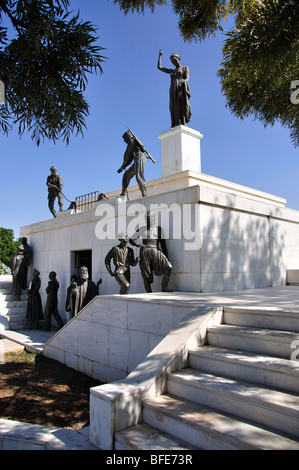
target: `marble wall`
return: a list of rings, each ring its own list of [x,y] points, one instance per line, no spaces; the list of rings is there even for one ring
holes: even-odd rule
[[[119,287],[114,278],[109,275],[104,264],[104,259],[110,248],[118,243],[117,234],[127,228],[132,232],[136,224],[144,220],[146,210],[156,208],[158,217],[166,235],[170,261],[174,265],[169,288],[175,291],[208,292],[285,285],[286,269],[295,269],[299,267],[298,239],[299,235],[299,212],[285,208],[285,201],[281,198],[201,174],[184,171],[149,183],[149,196],[143,199],[133,185],[128,203],[122,203],[111,193],[109,200],[97,203],[95,210],[76,214],[71,211],[60,213],[56,219],[44,221],[21,228],[21,236],[26,236],[34,252],[32,269],[37,268],[41,273],[42,286],[41,290],[43,303],[46,299],[45,291],[50,271],[55,270],[60,284],[59,297],[59,307],[62,317],[68,321],[68,314],[64,309],[66,292],[71,276],[74,272],[74,253],[78,250],[92,250],[92,279],[96,282],[101,278],[100,294],[119,294]],[[131,294],[145,292],[139,266],[131,268]],[[152,291],[160,291],[161,278],[155,278]],[[175,182],[180,182],[178,188],[174,190]],[[134,248],[135,256],[139,249]]]
[[[97,297],[90,303],[46,344],[44,349],[43,354],[103,382],[109,382],[125,378],[160,342],[179,322],[191,309],[190,303],[178,300],[171,301],[150,298],[149,294],[126,295],[122,295]]]

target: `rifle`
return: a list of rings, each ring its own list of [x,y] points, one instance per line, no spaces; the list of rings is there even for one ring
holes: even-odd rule
[[[153,163],[156,163],[156,159],[153,158],[145,148],[141,141],[138,139],[131,129],[127,126],[126,126],[131,133],[133,137],[137,143],[141,148],[144,152],[146,154],[147,158],[151,159]]]

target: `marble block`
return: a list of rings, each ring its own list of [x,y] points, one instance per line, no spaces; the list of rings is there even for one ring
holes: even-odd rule
[[[187,170],[201,173],[201,164],[200,141],[203,136],[201,133],[186,126],[179,125],[163,133],[158,136],[161,141],[161,155],[162,177],[168,176],[172,174]]]

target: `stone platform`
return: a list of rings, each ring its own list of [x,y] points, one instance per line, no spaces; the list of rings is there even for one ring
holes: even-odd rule
[[[299,286],[274,287],[212,293],[181,292],[142,294],[133,294],[126,296],[99,296],[77,316],[77,321],[68,322],[62,330],[47,332],[40,330],[25,330],[21,331],[1,330],[1,337],[13,341],[29,350],[36,350],[71,367],[75,368],[104,382],[108,382],[124,378],[171,330],[192,308],[203,307],[211,308],[225,306],[246,309],[256,309],[264,312],[281,311],[299,312]]]
[[[183,307],[187,304],[191,307],[199,305],[206,306],[224,306],[248,308],[254,308],[273,311],[273,309],[289,311],[299,311],[299,286],[282,286],[278,287],[251,289],[236,291],[232,291],[209,293],[180,292],[166,293],[138,294],[130,296],[131,299],[143,299],[148,302],[151,301],[158,301],[161,307],[165,303],[166,305],[174,301]],[[15,347],[27,347],[42,352],[45,344],[57,333],[56,328],[49,332],[40,330],[23,330],[19,331],[7,330],[1,330],[0,336],[12,342]],[[7,342],[8,347],[13,346]]]

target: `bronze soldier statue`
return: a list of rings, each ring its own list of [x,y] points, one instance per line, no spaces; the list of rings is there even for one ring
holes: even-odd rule
[[[120,286],[120,295],[128,294],[130,287],[130,266],[136,266],[139,260],[138,256],[135,260],[133,249],[127,246],[129,238],[127,234],[121,233],[118,237],[120,244],[112,248],[108,253],[105,258],[105,266],[112,277],[113,275]],[[115,268],[114,274],[112,271],[111,266],[111,260],[113,260]]]
[[[147,215],[146,226],[140,227],[130,239],[130,243],[134,246],[140,247],[140,267],[146,292],[152,292],[151,285],[154,279],[154,275],[159,276],[163,275],[161,288],[162,292],[168,290],[168,285],[171,273],[172,266],[168,258],[168,253],[166,244],[161,227],[155,224],[155,217],[153,213],[148,212]],[[143,240],[142,244],[136,241],[140,236]]]
[[[122,166],[117,170],[119,174],[127,167],[131,165],[129,169],[124,173],[122,181],[122,191],[120,196],[124,196],[127,195],[127,189],[132,178],[136,175],[136,180],[143,197],[147,196],[147,185],[145,179],[144,173],[146,162],[146,158],[151,159],[155,164],[155,159],[149,154],[141,142],[130,129],[122,136],[127,145],[127,147],[124,156]]]
[[[55,166],[52,166],[50,169],[51,173],[48,177],[46,183],[48,187],[48,206],[50,210],[50,211],[53,215],[55,219],[56,215],[56,212],[54,208],[54,204],[57,197],[60,210],[61,212],[63,209],[63,196],[62,189],[63,187],[61,175],[57,174],[57,170]]]

